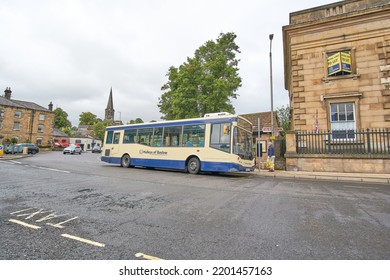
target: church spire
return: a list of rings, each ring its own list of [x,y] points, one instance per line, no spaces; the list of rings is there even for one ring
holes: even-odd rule
[[[112,88],[111,86],[109,98],[108,100],[107,107],[105,110],[105,119],[103,120],[113,122],[114,120],[114,115],[115,111],[113,105]]]

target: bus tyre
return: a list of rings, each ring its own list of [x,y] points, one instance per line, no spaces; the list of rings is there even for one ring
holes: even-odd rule
[[[121,166],[126,168],[130,167],[131,159],[129,155],[127,154],[126,154],[122,156],[121,161]]]
[[[200,170],[200,160],[196,157],[191,157],[188,162],[187,167],[187,169],[188,173],[193,174],[198,174]]]

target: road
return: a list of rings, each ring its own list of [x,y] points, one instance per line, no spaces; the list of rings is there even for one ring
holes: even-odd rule
[[[236,175],[192,175],[179,172],[131,168],[127,169],[101,162],[98,154],[64,155],[60,152],[49,152],[13,161],[0,161],[0,259],[54,259],[101,259],[105,260],[160,259],[180,260],[227,259],[248,260],[267,259],[390,259],[390,189],[389,185],[264,178],[252,174]]]

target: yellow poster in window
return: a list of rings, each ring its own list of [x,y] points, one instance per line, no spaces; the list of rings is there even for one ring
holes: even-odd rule
[[[342,67],[342,71],[350,73],[352,72],[351,69],[351,55],[349,53],[341,52],[341,59]]]
[[[341,59],[340,52],[338,52],[332,55],[327,58],[328,68],[328,75],[332,75],[341,71]]]

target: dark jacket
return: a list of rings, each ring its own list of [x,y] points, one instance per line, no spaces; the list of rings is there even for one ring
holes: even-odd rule
[[[275,153],[273,145],[270,145],[268,148],[267,153],[269,157],[271,157],[275,155]]]

